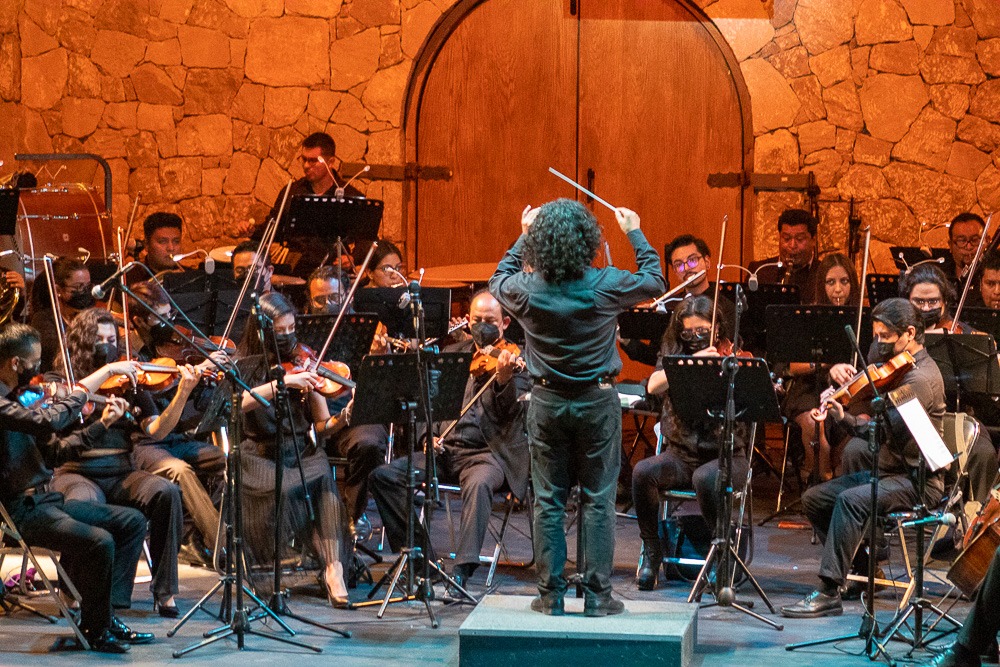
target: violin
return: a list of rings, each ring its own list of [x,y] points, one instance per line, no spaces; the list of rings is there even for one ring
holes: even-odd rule
[[[314,371],[319,377],[319,381],[315,386],[315,390],[327,398],[337,398],[356,386],[350,378],[350,368],[342,362],[336,361],[321,361],[317,366],[317,355],[315,351],[302,343],[298,343],[292,355],[292,361],[282,363],[283,369],[288,373],[295,373],[305,371]]]
[[[175,325],[180,336],[185,336],[198,346],[210,352],[223,351],[230,355],[236,355],[236,343],[231,339],[220,336],[210,336],[206,338],[196,335],[193,330],[182,325]],[[164,346],[157,346],[157,352],[168,356],[181,363],[195,363],[205,360],[203,356],[197,351],[184,339],[174,334],[171,338],[171,343]]]
[[[502,339],[495,343],[484,348],[477,349],[470,366],[470,372],[473,377],[479,377],[485,374],[496,374],[498,362],[501,352],[508,351],[516,357],[518,364],[523,365],[523,360],[520,348],[515,344]]]
[[[880,390],[891,388],[901,380],[915,365],[915,361],[912,355],[907,351],[903,351],[880,366],[874,364],[867,366],[867,374],[864,370],[856,374],[846,383],[840,387],[826,394],[819,409],[818,416],[824,418],[827,410],[826,403],[836,401],[845,407],[858,400],[870,399],[874,394],[867,376],[870,374],[875,387]]]
[[[167,357],[156,358],[151,362],[139,362],[140,371],[136,375],[137,385],[149,391],[156,393],[169,389],[173,385],[180,374],[180,368],[175,360]],[[132,383],[127,375],[118,375],[110,378],[102,384],[99,391],[105,394],[117,395],[124,391]],[[201,374],[203,379],[218,381],[222,378],[221,372],[211,369],[204,369]]]
[[[716,349],[720,356],[735,356],[739,358],[752,358],[753,354],[747,350],[739,349],[734,353],[734,345],[729,339],[722,339],[716,343]]]
[[[47,381],[40,375],[31,379],[29,384],[19,390],[17,396],[18,403],[27,408],[45,408],[50,406],[56,401],[69,395],[71,387],[65,383],[54,381]],[[108,397],[88,393],[87,401],[81,409],[81,413],[84,418],[88,417],[98,409],[103,409],[108,403]],[[134,407],[124,413],[123,417],[135,423],[139,411]]]
[[[442,338],[444,338],[459,330],[468,326],[468,317],[467,315],[450,325],[445,335],[441,337],[435,337],[427,339],[424,344],[425,347],[435,344]],[[388,344],[397,351],[404,352],[410,349],[411,345],[410,341],[403,339],[391,337],[386,335],[385,338]],[[380,321],[379,325],[384,328]]]

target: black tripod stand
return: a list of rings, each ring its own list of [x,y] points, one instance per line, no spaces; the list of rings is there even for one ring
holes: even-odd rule
[[[445,598],[445,602],[467,601],[474,604],[478,601],[445,572],[431,557],[429,545],[431,510],[438,497],[435,451],[430,437],[425,452],[425,498],[422,526],[427,549],[416,544],[415,497],[418,489],[416,468],[413,459],[417,446],[417,414],[422,411],[425,424],[430,425],[434,419],[445,420],[457,419],[460,413],[471,360],[471,353],[451,353],[431,355],[418,345],[416,354],[366,357],[359,371],[354,411],[360,423],[386,423],[404,421],[407,425],[407,500],[406,545],[389,570],[368,594],[368,601],[354,605],[358,607],[379,605],[378,618],[383,616],[388,604],[418,600],[423,603],[435,629],[439,625],[430,603],[435,597],[432,577],[439,577],[461,595],[459,599]],[[423,313],[419,288],[415,283],[410,285],[410,304],[415,319],[414,328],[421,344],[424,339]],[[385,598],[381,601],[373,599],[386,582],[388,586]],[[402,579],[401,596],[393,597],[394,592]]]
[[[863,605],[864,612],[857,633],[786,645],[786,650],[791,651],[803,648],[835,643],[853,639],[861,639],[865,641],[864,653],[871,660],[876,660],[880,654],[891,664],[895,664],[891,656],[877,641],[880,632],[874,608],[875,584],[877,561],[873,553],[868,559],[867,583]],[[874,395],[870,402],[871,419],[868,424],[868,445],[871,456],[869,522],[868,540],[873,552],[878,540],[877,513],[878,503],[880,436],[885,423],[887,406],[884,398],[875,386],[868,367],[864,366],[864,372]],[[843,328],[861,360],[866,358],[858,345],[852,326],[848,325]]]

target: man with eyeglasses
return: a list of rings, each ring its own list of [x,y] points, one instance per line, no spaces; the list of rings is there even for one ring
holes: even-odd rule
[[[810,212],[802,209],[787,209],[780,215],[777,223],[779,236],[779,255],[750,263],[748,270],[752,273],[756,272],[758,281],[765,284],[775,284],[780,283],[797,285],[800,296],[806,296],[812,293],[813,279],[818,263],[816,248],[817,220]],[[783,264],[780,268],[776,265],[779,260]]]
[[[711,254],[707,243],[702,239],[689,234],[685,234],[677,237],[667,244],[664,251],[664,255],[680,282],[684,282],[704,269],[706,275],[685,288],[686,296],[698,296],[704,294],[713,288],[714,284],[710,279]]]
[[[340,312],[348,291],[349,275],[333,266],[325,265],[316,269],[309,277],[307,281],[307,312],[311,314],[336,314]]]
[[[963,212],[953,218],[948,228],[949,232],[949,248],[951,256],[940,266],[951,282],[959,289],[964,285],[965,273],[972,262],[985,228],[985,222],[981,216],[971,212]],[[970,291],[975,291],[977,287],[974,283]]]
[[[90,272],[86,265],[78,259],[70,257],[60,257],[53,262],[53,273],[56,286],[56,294],[59,304],[64,326],[68,327],[77,313],[94,305],[95,300],[91,293],[92,286]],[[39,333],[42,350],[41,373],[51,370],[55,359],[60,353],[56,324],[45,280],[36,280],[33,286],[33,305],[30,323]]]
[[[247,241],[235,246],[232,255],[232,262],[234,279],[240,283],[245,279],[248,273],[254,266],[259,244],[253,241]],[[256,266],[260,269],[261,273],[257,286],[256,292],[261,295],[272,291],[271,279],[274,269],[269,254],[265,252],[262,265],[259,260]],[[253,289],[253,284],[249,287]]]

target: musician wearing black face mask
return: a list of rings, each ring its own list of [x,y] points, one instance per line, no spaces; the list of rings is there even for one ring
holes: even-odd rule
[[[477,569],[491,511],[493,495],[505,485],[519,498],[524,498],[529,470],[529,457],[524,425],[524,402],[517,400],[529,390],[529,379],[509,350],[502,350],[497,359],[496,378],[439,445],[438,470],[441,481],[459,483],[462,490],[462,511],[453,575],[460,585],[464,585]],[[395,551],[405,545],[406,517],[406,458],[400,458],[375,470],[370,479],[372,493],[384,523],[391,546]],[[473,297],[469,314],[473,339],[448,347],[447,351],[477,351],[486,353],[503,338],[503,334],[510,321],[494,297],[484,290]],[[490,378],[490,373],[468,379],[464,399],[466,406]],[[416,523],[418,544],[427,548],[426,537],[421,526]],[[423,477],[424,459],[420,453],[415,463]]]
[[[938,266],[933,264],[920,264],[901,277],[899,284],[900,296],[910,301],[918,310],[924,323],[925,333],[941,333],[952,328],[952,309],[956,306],[957,296],[955,288]],[[966,324],[960,324],[954,333],[973,333],[976,331]]]
[[[91,293],[92,286],[90,272],[86,266],[76,258],[63,257],[55,260],[52,267],[56,286],[56,296],[59,302],[64,327],[68,327],[78,313],[94,305],[95,301]],[[33,285],[33,304],[30,324],[40,333],[42,346],[42,373],[51,370],[55,359],[59,352],[58,336],[52,307],[44,276],[40,276]]]
[[[164,438],[175,428],[185,402],[198,381],[198,376],[191,366],[181,366],[179,382],[173,398],[161,414],[148,390],[137,389],[128,400],[128,412],[110,419],[95,412],[83,425],[76,428],[73,434],[83,438],[91,450],[59,467],[53,480],[53,488],[69,499],[113,503],[132,507],[141,511],[150,522],[150,545],[153,578],[151,584],[155,606],[162,617],[176,617],[180,614],[174,599],[179,590],[177,558],[183,522],[183,508],[179,488],[167,480],[135,467],[132,450],[146,438],[156,441]],[[66,340],[74,377],[80,377],[118,357],[117,326],[110,311],[94,308],[79,313],[68,330]],[[51,379],[65,379],[68,375],[59,357]]]
[[[659,511],[659,495],[660,491],[695,488],[701,511],[709,527],[714,527],[719,509],[716,488],[719,472],[718,462],[721,427],[713,423],[690,424],[682,420],[674,412],[667,393],[668,386],[662,358],[671,355],[718,356],[718,351],[711,344],[712,300],[705,296],[695,296],[685,300],[675,310],[663,339],[656,369],[647,382],[647,393],[664,396],[660,425],[664,444],[660,454],[640,461],[635,467],[632,479],[633,497],[642,545],[636,582],[640,590],[652,590],[656,585],[663,549],[658,533]],[[746,477],[747,465],[743,427],[738,427],[733,458],[733,480]],[[719,339],[728,337],[728,320],[721,311],[716,322]],[[702,549],[708,545],[695,545]]]
[[[852,568],[855,573],[866,573],[868,555],[860,547],[871,510],[870,470],[862,470],[841,476],[808,489],[802,496],[803,510],[823,543],[823,552],[819,571],[820,587],[800,602],[782,608],[783,615],[794,618],[813,618],[842,614],[842,589]],[[872,347],[871,361],[883,363],[903,352],[909,352],[915,360],[915,366],[905,374],[896,386],[909,388],[938,429],[945,410],[944,383],[937,366],[923,346],[923,321],[915,307],[906,299],[894,298],[879,303],[872,311],[872,333],[878,344]],[[912,508],[919,500],[915,482],[919,458],[915,442],[896,412],[890,407],[879,453],[878,511],[880,515]],[[867,433],[869,418],[845,413],[843,406],[835,400],[827,400],[825,417],[818,410],[814,414],[816,419],[830,418],[861,440]],[[944,491],[943,471],[928,472],[923,501],[929,507],[936,506]],[[850,380],[857,371],[848,364],[837,364],[831,368],[830,378],[838,387]]]

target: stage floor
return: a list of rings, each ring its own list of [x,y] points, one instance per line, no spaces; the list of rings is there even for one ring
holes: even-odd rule
[[[298,639],[323,649],[322,655],[248,635],[245,649],[237,658],[235,640],[223,640],[179,659],[177,663],[205,664],[219,660],[239,660],[241,665],[299,665],[333,659],[348,665],[458,665],[458,628],[473,607],[432,603],[441,625],[433,630],[421,602],[391,605],[381,621],[375,617],[377,607],[348,611],[330,609],[313,579],[300,578],[288,605],[297,613],[353,632],[348,640],[290,619]],[[787,643],[855,633],[860,627],[860,602],[848,602],[843,616],[813,620],[779,619],[785,629],[779,632],[732,609],[708,608],[699,613],[694,665],[860,665],[868,661],[860,655],[864,643],[858,640],[793,652],[784,650]],[[781,528],[774,523],[756,529],[755,552],[751,568],[776,608],[799,599],[815,587],[820,546],[810,544],[810,531]],[[21,612],[12,617],[0,617],[0,665],[102,664],[109,661],[109,655],[75,652],[47,653],[55,638],[68,632],[64,623],[54,626]],[[200,640],[201,633],[219,625],[218,621],[200,611],[172,639],[165,636],[174,623],[153,613],[147,585],[137,585],[133,609],[121,615],[134,628],[157,633],[157,643],[134,647],[128,656],[110,658],[115,662],[140,665],[172,662],[172,652]],[[689,586],[673,581],[652,592],[638,592],[633,581],[639,542],[634,520],[618,517],[614,592],[624,600],[685,600]],[[180,603],[186,610],[215,583],[214,573],[182,565]],[[500,567],[493,585],[497,592],[510,595],[531,595],[534,591],[532,571]],[[507,538],[512,560],[530,560],[526,513],[515,513]],[[772,480],[763,478],[757,484],[757,517],[762,517],[774,508]],[[896,594],[888,590],[877,597],[879,622],[887,623],[895,610]],[[439,551],[446,551],[449,539],[444,511],[435,513],[435,544]],[[471,581],[470,589],[477,597],[484,593],[486,570],[483,566]],[[748,586],[742,587],[740,599],[755,600],[754,610],[773,618]],[[889,648],[895,659],[906,662],[908,645],[892,641]],[[899,549],[893,551],[891,563],[896,575],[902,568]],[[364,583],[351,593],[354,600],[363,599],[370,587]],[[969,603],[958,602],[953,613],[963,620]],[[920,664],[930,659],[925,651],[907,660]],[[4,578],[15,565],[10,559],[4,564]],[[570,554],[574,554],[575,530],[570,535]],[[377,513],[371,507],[368,514],[377,526]],[[274,624],[254,626],[270,632]],[[946,590],[939,586],[931,589],[939,595]],[[385,567],[375,566],[376,576]]]

